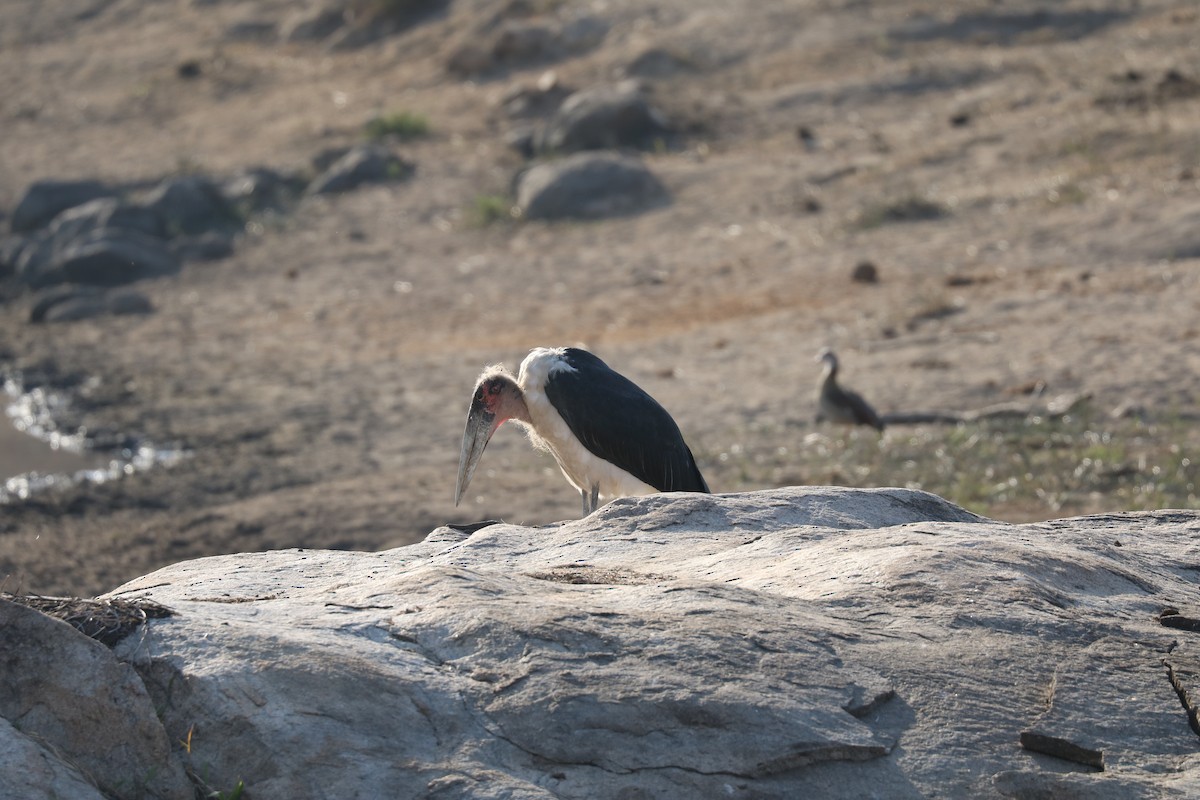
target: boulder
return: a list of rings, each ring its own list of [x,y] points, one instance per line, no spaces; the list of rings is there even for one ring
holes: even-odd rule
[[[448,44],[443,60],[448,71],[461,76],[468,76],[505,68],[525,68],[540,62],[557,60],[569,55],[577,55],[598,45],[608,33],[608,23],[600,18],[584,15],[562,23],[543,16],[519,13],[517,4],[510,4],[506,9],[487,16]]]
[[[575,16],[564,23],[559,34],[559,43],[566,51],[577,54],[590,50],[600,45],[608,35],[611,28],[611,23],[603,17],[590,14],[582,13]]]
[[[280,39],[279,26],[273,20],[249,18],[237,21],[231,24],[225,29],[222,37],[225,41],[236,42],[251,42],[264,44]]]
[[[304,186],[304,180],[293,174],[285,174],[265,167],[253,167],[238,172],[224,181],[221,186],[221,192],[228,203],[244,217],[252,213],[268,210],[282,210],[302,193]]]
[[[99,316],[149,313],[153,312],[153,305],[145,295],[132,289],[105,290],[92,286],[59,285],[45,290],[37,295],[30,312],[30,321],[35,323],[72,322]]]
[[[98,286],[116,286],[148,278],[159,277],[176,273],[180,266],[179,260],[170,251],[164,241],[128,230],[104,228],[93,232],[56,250],[48,258],[26,260],[24,252],[19,263],[20,274],[25,283],[34,288],[40,288],[60,283],[71,283]]]
[[[579,91],[566,98],[545,124],[537,144],[537,152],[565,154],[578,151],[630,147],[646,147],[669,133],[669,126],[664,116],[648,102],[637,81],[625,81],[618,84],[595,87]]]
[[[512,119],[521,119],[544,118],[559,108],[564,100],[575,92],[561,84],[556,73],[547,71],[534,86],[518,84],[506,91],[500,102],[500,108],[505,115]]]
[[[511,20],[504,22],[496,33],[492,46],[492,57],[496,62],[507,65],[527,64],[549,58],[555,55],[558,32],[557,27],[545,21],[534,20]]]
[[[665,188],[648,168],[637,158],[614,153],[579,153],[565,158],[536,164],[519,175],[516,188],[517,206],[525,219],[597,218],[636,212],[667,202],[669,198]]]
[[[111,285],[147,277],[172,273],[178,266],[162,238],[167,234],[167,225],[162,215],[155,209],[111,198],[101,198],[69,209],[58,215],[49,225],[25,241],[15,260],[16,274],[28,285],[38,288],[65,282]]]
[[[61,786],[68,797],[156,798],[190,800],[195,790],[174,753],[140,677],[128,664],[118,661],[107,647],[83,635],[69,625],[24,606],[0,598],[0,718],[0,766],[10,762],[13,752],[26,752],[32,758],[10,771],[0,772],[0,787],[5,797],[55,797],[52,788]],[[79,785],[85,775],[100,792],[91,794]],[[39,790],[22,793],[8,789],[37,782]]]
[[[671,49],[659,47],[651,47],[642,51],[624,67],[623,74],[633,78],[657,79],[668,78],[693,69],[692,60],[686,56],[682,55]]]
[[[534,528],[487,523],[435,530],[420,544],[379,553],[292,550],[213,557],[170,566],[115,590],[109,598],[149,598],[176,611],[118,643],[116,653],[137,667],[158,709],[178,758],[224,792],[244,781],[246,796],[262,800],[338,797],[502,798],[647,798],[1188,797],[1200,783],[1200,741],[1187,720],[1200,681],[1200,606],[1195,589],[1200,511],[1117,514],[1024,525],[990,522],[922,491],[805,487],[723,496],[678,494],[619,499],[581,520]],[[29,670],[56,661],[45,653]]]
[[[70,181],[44,180],[31,185],[14,210],[10,222],[12,232],[27,232],[42,227],[63,211],[101,197],[113,196],[118,192],[114,189],[94,180]]]
[[[105,197],[88,202],[64,211],[53,220],[48,229],[48,233],[60,242],[78,240],[91,231],[105,228],[131,230],[154,238],[166,238],[169,234],[167,221],[158,208],[124,201],[114,197]]]
[[[344,8],[339,6],[317,6],[295,12],[284,21],[280,29],[280,40],[288,43],[320,41],[330,36],[346,23],[346,13]]]
[[[312,194],[340,193],[352,190],[365,183],[401,180],[411,176],[414,171],[413,164],[398,156],[382,145],[369,144],[353,148],[335,161],[310,184],[308,191]]]
[[[78,768],[69,765],[35,740],[17,730],[9,721],[0,716],[0,787],[5,798],[54,798],[58,800],[109,800],[97,787],[88,781]]]
[[[26,238],[19,236],[9,236],[0,239],[0,280],[6,279],[15,273],[20,255],[27,243]]]
[[[186,176],[165,181],[153,190],[145,199],[145,205],[160,215],[171,235],[194,235],[214,231],[232,232],[241,229],[241,220],[222,194],[221,189],[214,181],[202,176]]]

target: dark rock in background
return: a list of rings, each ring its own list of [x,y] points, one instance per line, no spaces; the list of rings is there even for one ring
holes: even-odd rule
[[[325,194],[349,191],[365,183],[403,180],[413,173],[414,165],[380,145],[370,144],[355,147],[339,158],[312,182],[308,190],[310,194]]]
[[[32,184],[14,210],[10,222],[10,229],[14,232],[25,232],[34,230],[49,222],[62,211],[98,198],[115,195],[115,190],[97,181],[87,180],[73,181],[43,180]]]
[[[145,201],[146,205],[160,214],[171,234],[198,234],[216,230],[234,231],[241,228],[241,220],[225,199],[218,185],[209,178],[200,176],[189,176],[165,181],[148,195]]]
[[[627,81],[616,85],[595,87],[577,92],[566,99],[546,123],[536,143],[538,153],[569,153],[577,151],[626,147],[645,147],[670,133],[669,125],[662,113],[650,105],[637,82]]]
[[[147,314],[154,310],[149,298],[133,289],[106,290],[92,286],[61,285],[40,292],[30,312],[30,322],[37,323],[70,322],[106,315]]]
[[[180,263],[161,240],[135,232],[118,229],[104,229],[68,248],[39,275],[30,276],[30,285],[37,286],[59,281],[100,286],[116,286],[143,279],[173,274],[178,271]]]
[[[597,218],[633,212],[666,202],[669,198],[665,187],[639,159],[630,156],[606,153],[580,153],[561,159],[537,164],[522,173],[517,180],[517,205],[525,219]]]

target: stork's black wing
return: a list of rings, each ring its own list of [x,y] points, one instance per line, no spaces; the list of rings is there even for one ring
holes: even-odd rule
[[[610,368],[599,358],[583,349],[567,348],[564,359],[576,371],[558,370],[549,375],[545,387],[546,396],[582,444],[595,455],[625,470],[640,480],[660,491],[709,492],[708,487],[677,425],[665,409],[635,384]]]

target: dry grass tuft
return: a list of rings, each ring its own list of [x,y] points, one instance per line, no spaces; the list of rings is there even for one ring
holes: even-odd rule
[[[114,646],[149,619],[173,616],[173,611],[159,604],[143,599],[91,599],[29,595],[22,595],[0,592],[0,599],[26,606],[63,621],[90,637],[110,647]]]

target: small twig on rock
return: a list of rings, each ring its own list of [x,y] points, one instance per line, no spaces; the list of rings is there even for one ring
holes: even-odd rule
[[[1197,701],[1188,690],[1174,664],[1165,658],[1162,662],[1166,668],[1168,679],[1185,709],[1189,725],[1195,734],[1200,735],[1200,706]]]

